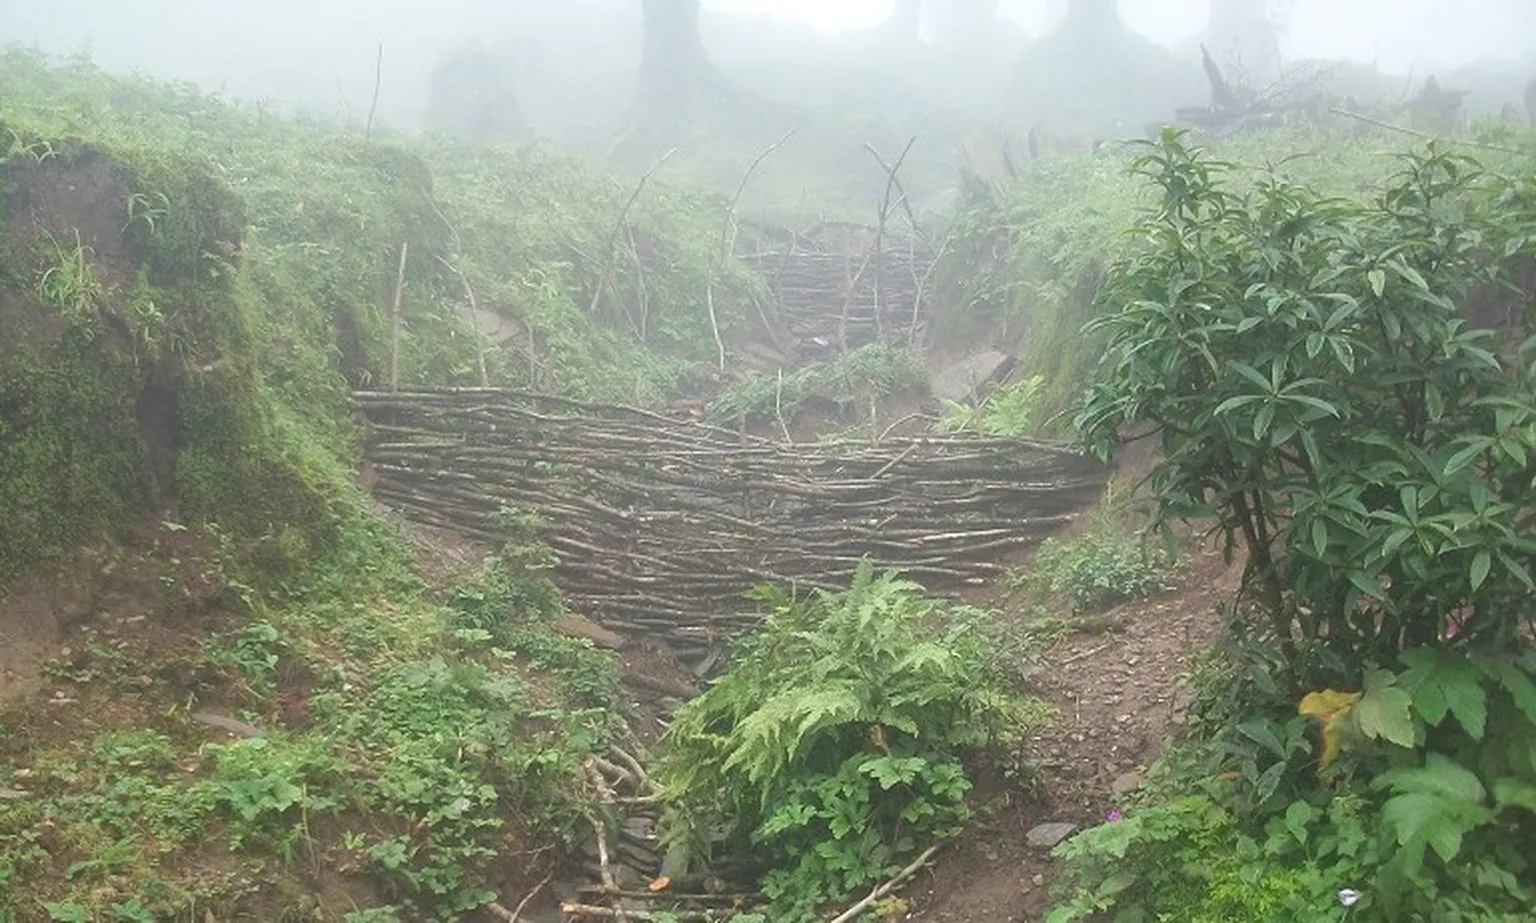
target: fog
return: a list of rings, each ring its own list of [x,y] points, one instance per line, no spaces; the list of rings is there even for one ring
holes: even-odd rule
[[[137,71],[237,97],[358,121],[374,106],[376,63],[383,56],[376,108],[379,121],[410,132],[428,124],[434,66],[476,42],[496,70],[519,132],[585,148],[604,144],[632,112],[641,62],[642,0],[439,0],[431,5],[397,0],[264,0],[260,3],[168,0],[3,0],[0,4],[0,44],[30,46],[56,56],[85,53],[106,71]],[[1265,10],[1264,0],[1223,0],[1214,12],[1210,0],[1120,0],[1121,45],[1087,53],[1050,51],[1070,6],[1104,7],[1104,0],[928,0],[912,44],[896,44],[889,31],[898,0],[705,0],[699,34],[709,61],[733,86],[779,106],[827,108],[932,126],[928,114],[1024,126],[1053,123],[1087,134],[1134,133],[1175,106],[1207,103],[1199,50],[1223,9]],[[1301,60],[1352,61],[1351,96],[1407,92],[1432,73],[1448,86],[1467,90],[1467,111],[1491,112],[1520,103],[1520,87],[1536,73],[1536,1],[1520,0],[1268,0],[1268,15],[1280,25],[1265,47],[1241,57],[1245,78],[1256,87],[1275,83]],[[461,72],[461,81],[483,81],[484,70]],[[982,25],[955,12],[980,8]]]

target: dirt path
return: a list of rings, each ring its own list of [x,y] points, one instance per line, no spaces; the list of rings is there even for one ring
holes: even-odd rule
[[[1234,593],[1239,570],[1224,565],[1218,552],[1206,552],[1185,560],[1178,589],[1086,620],[1044,652],[1030,679],[1036,693],[1056,706],[1058,718],[1029,739],[1024,755],[1035,767],[1027,778],[1002,779],[988,766],[977,766],[976,800],[982,816],[902,892],[912,909],[904,919],[921,923],[1033,923],[1042,919],[1051,905],[1050,884],[1056,865],[1045,848],[1030,846],[1028,833],[1040,824],[1063,823],[1087,826],[1100,822],[1122,794],[1134,788],[1167,734],[1181,719],[1185,702],[1181,681],[1189,671],[1192,654],[1208,644],[1218,626],[1216,606]],[[415,524],[406,526],[429,575],[445,586],[474,568],[490,550],[475,542]],[[626,674],[637,673],[691,681],[669,653],[628,637],[614,643],[594,637],[603,646],[619,648]],[[636,732],[646,744],[655,741],[657,709],[637,698],[635,705]],[[574,617],[557,627],[572,635],[604,630]],[[981,602],[1005,613],[1017,612],[1018,603],[992,598]]]
[[[1059,708],[1059,718],[1029,741],[1027,754],[1038,768],[1030,780],[978,779],[977,801],[993,807],[906,890],[913,909],[905,919],[929,923],[1036,923],[1051,907],[1049,888],[1055,864],[1044,849],[1029,845],[1028,831],[1043,823],[1065,823],[1086,826],[1102,821],[1121,793],[1134,789],[1168,731],[1181,719],[1184,703],[1180,681],[1187,673],[1192,653],[1208,643],[1217,628],[1216,605],[1235,590],[1236,569],[1224,566],[1219,554],[1207,553],[1190,560],[1180,590],[1115,609],[1095,624],[1108,626],[1104,631],[1072,633],[1048,649],[1032,679],[1038,693]]]

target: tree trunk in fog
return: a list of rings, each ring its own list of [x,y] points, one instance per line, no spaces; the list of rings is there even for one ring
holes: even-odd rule
[[[689,99],[707,82],[713,80],[713,69],[705,53],[700,30],[701,0],[642,0],[643,18],[643,39],[638,91],[639,107],[648,119],[679,120],[687,119]]]

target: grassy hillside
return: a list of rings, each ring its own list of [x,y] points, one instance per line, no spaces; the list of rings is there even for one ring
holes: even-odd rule
[[[714,366],[706,298],[710,294],[726,333],[755,297],[753,280],[717,260],[718,204],[651,185],[625,210],[633,186],[546,151],[444,151],[292,121],[179,88],[9,53],[0,65],[0,581],[0,920],[453,920],[504,890],[516,898],[582,812],[580,758],[619,732],[615,658],[550,630],[561,603],[526,550],[427,581],[398,530],[376,515],[356,483],[356,434],[346,408],[349,388],[384,385],[391,367],[391,313],[404,249],[399,383],[478,383],[533,383],[581,396],[658,401]],[[488,350],[466,311],[469,293],[494,326],[513,327],[511,347]]]

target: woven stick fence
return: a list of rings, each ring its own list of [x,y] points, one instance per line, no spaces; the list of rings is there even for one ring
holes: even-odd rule
[[[463,388],[353,394],[354,404],[370,426],[368,457],[376,477],[374,494],[416,520],[498,543],[511,535],[499,513],[507,507],[537,514],[540,539],[559,556],[554,579],[577,610],[612,628],[646,633],[690,649],[757,622],[745,592],[764,581],[830,589],[844,584],[862,557],[903,571],[937,589],[982,581],[1004,569],[1003,555],[1031,545],[1097,498],[1106,470],[1063,445],[1037,441],[952,436],[791,445],[625,407],[590,404],[508,390]]]

